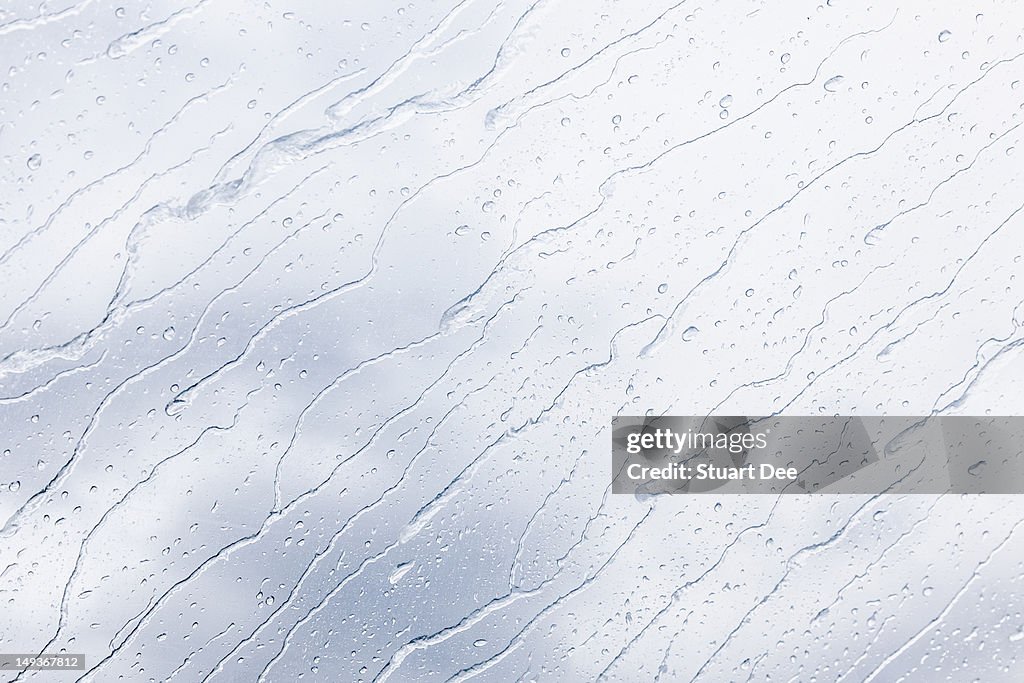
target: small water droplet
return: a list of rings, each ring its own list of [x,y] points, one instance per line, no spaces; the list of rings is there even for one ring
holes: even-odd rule
[[[951,36],[951,31],[947,30],[943,30],[938,34],[938,38],[939,42],[944,42],[948,41]]]
[[[40,154],[32,154],[27,160],[26,165],[29,170],[33,171],[38,170],[41,166],[42,162],[42,158]]]

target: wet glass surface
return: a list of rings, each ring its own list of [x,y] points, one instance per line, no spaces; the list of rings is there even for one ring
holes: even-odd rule
[[[0,652],[83,652],[85,672],[0,672],[0,680],[439,681],[483,680],[846,681],[1015,681],[1024,642],[1022,501],[1000,496],[611,496],[608,472],[613,415],[1012,415],[1024,412],[1024,224],[1021,164],[1024,106],[1024,6],[1017,3],[681,2],[120,2],[4,2],[0,15]]]

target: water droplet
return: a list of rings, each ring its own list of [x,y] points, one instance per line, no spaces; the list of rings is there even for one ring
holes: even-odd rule
[[[567,48],[562,48],[561,52],[561,56],[566,58],[570,56],[571,52],[570,48],[565,47]]]
[[[694,340],[699,332],[699,328],[692,326],[686,328],[682,334],[682,340],[685,342],[689,342]]]
[[[721,98],[719,102],[719,106],[723,108],[727,108],[733,103],[733,98],[731,94],[727,94]]]
[[[838,87],[845,78],[841,75],[836,75],[826,81],[824,85],[824,89],[829,92],[836,92],[838,89]]]
[[[658,293],[663,294],[667,292],[668,288],[668,287],[667,283],[663,283],[659,285],[657,289]]]
[[[938,38],[939,42],[946,42],[952,36],[951,31],[947,30],[943,30],[938,34]]]
[[[181,398],[175,398],[165,406],[165,412],[168,416],[173,417],[181,413],[188,405],[188,401]]]
[[[26,165],[29,170],[33,171],[38,170],[41,166],[42,162],[42,158],[40,154],[32,154],[27,160]]]
[[[390,584],[395,585],[412,569],[415,563],[411,561],[409,562],[401,563],[397,565],[388,578]]]

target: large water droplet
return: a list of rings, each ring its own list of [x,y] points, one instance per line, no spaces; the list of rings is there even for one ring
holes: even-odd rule
[[[836,92],[838,89],[838,87],[845,78],[841,75],[836,75],[826,81],[824,85],[824,89],[829,92]]]
[[[406,562],[398,564],[388,577],[389,582],[392,586],[396,584],[414,567],[414,562]]]

